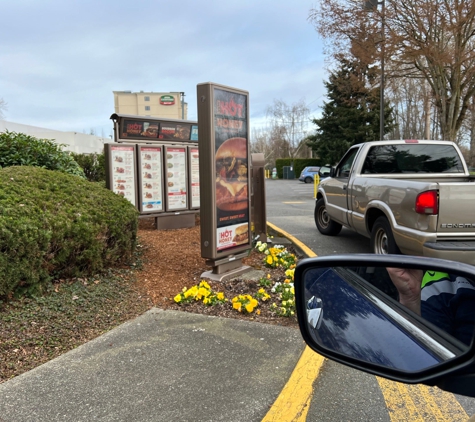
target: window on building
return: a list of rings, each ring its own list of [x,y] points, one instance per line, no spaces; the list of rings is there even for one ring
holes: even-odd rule
[[[144,99],[144,101],[150,101],[150,97],[149,96],[145,96]]]
[[[150,106],[145,106],[145,110],[148,111],[150,111]]]

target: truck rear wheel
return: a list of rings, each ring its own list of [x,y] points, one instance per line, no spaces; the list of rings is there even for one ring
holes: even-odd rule
[[[325,207],[325,202],[323,198],[319,198],[316,203],[314,215],[316,225],[319,232],[325,235],[334,236],[339,234],[342,228],[342,225],[333,221],[328,214]]]
[[[402,254],[398,247],[395,241],[389,222],[386,217],[381,217],[377,218],[373,226],[371,233],[371,248],[374,254]]]

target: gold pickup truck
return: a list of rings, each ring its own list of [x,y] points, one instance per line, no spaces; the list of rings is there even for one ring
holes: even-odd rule
[[[315,222],[318,229],[323,235],[338,235],[344,226],[371,239],[371,249],[378,254],[403,254],[442,258],[475,265],[475,176],[470,175],[462,155],[456,143],[445,141],[401,140],[370,142],[353,146],[346,153],[336,167],[331,168],[330,177],[320,182],[316,199]]]

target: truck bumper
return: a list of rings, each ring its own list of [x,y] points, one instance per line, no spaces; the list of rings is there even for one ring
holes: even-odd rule
[[[475,241],[441,241],[437,242],[427,242],[423,244],[423,256],[445,259],[469,264],[475,266]]]

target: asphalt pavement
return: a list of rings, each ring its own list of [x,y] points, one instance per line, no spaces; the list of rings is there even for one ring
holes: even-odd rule
[[[0,385],[0,422],[125,421],[129,422],[178,421],[262,421],[289,378],[305,346],[298,329],[232,319],[214,317],[177,311],[166,311],[154,308],[144,314],[77,348],[51,361]]]

